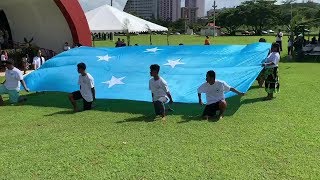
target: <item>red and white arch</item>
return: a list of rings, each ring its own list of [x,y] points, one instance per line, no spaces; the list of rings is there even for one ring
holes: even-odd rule
[[[91,46],[91,37],[89,27],[84,12],[79,4],[78,0],[0,0],[0,7],[6,14],[10,27],[13,41],[22,42],[25,37],[28,39],[34,38],[34,43],[41,47],[60,52],[62,49],[64,42],[69,42],[69,44],[77,43],[81,43],[82,45]]]

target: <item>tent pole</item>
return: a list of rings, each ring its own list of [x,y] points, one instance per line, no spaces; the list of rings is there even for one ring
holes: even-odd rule
[[[150,30],[150,40],[149,38],[150,42],[150,45],[152,45],[152,32]]]

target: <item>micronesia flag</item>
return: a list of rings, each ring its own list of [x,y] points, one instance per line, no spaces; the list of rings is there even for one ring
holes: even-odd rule
[[[79,89],[78,81],[77,64],[83,61],[87,66],[87,72],[93,76],[95,81],[96,94],[96,98],[101,99],[118,99],[142,101],[152,101],[151,94],[149,90],[150,69],[149,68],[151,64],[159,64],[161,67],[160,74],[167,82],[171,93],[175,102],[193,103],[198,102],[197,95],[197,89],[205,80],[207,70],[215,70],[217,79],[225,81],[231,86],[246,93],[262,69],[261,64],[266,58],[272,44],[266,43],[257,43],[248,45],[224,45],[202,46],[139,46],[116,48],[98,48],[84,47],[76,48],[60,54],[49,60],[39,69],[26,76],[25,80],[31,91],[46,91],[71,92]],[[225,97],[230,97],[236,95],[230,91]]]

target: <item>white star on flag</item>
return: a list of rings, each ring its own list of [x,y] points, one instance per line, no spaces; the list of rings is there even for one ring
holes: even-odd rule
[[[126,77],[117,78],[113,76],[112,76],[111,80],[104,82],[101,83],[108,84],[109,85],[108,88],[110,88],[114,86],[115,85],[126,84],[121,81]]]
[[[176,65],[184,64],[186,64],[181,62],[180,63],[181,59],[176,59],[178,60],[168,60],[168,63],[167,63],[163,65],[172,66],[170,67],[175,68]]]
[[[154,47],[156,48],[146,49],[147,50],[143,52],[150,52],[154,53],[163,49],[158,49],[158,47]]]
[[[97,61],[107,61],[108,62],[112,57],[108,55],[104,55],[106,56],[98,56],[96,57],[100,59]]]

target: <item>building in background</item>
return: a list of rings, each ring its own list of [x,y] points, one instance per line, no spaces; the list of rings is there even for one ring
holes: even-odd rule
[[[205,0],[196,0],[196,6],[198,9],[197,14],[197,18],[203,17],[206,16],[205,4]]]
[[[181,0],[158,0],[158,18],[165,21],[169,21],[173,22],[181,18]]]
[[[142,18],[147,19],[158,19],[158,0],[128,0],[125,6],[124,11],[126,12]]]

